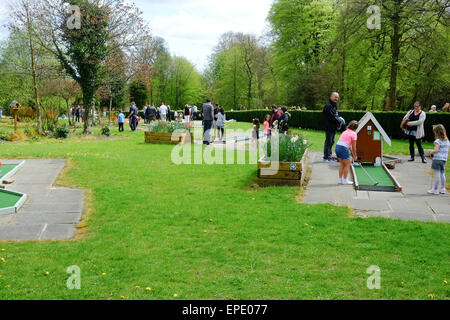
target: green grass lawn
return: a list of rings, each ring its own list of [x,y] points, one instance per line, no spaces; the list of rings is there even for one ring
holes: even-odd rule
[[[145,145],[143,132],[127,133],[120,139],[115,128],[113,138],[101,140],[74,138],[65,141],[47,140],[0,145],[1,158],[72,158],[71,165],[59,183],[92,190],[89,219],[84,222],[83,237],[76,241],[32,243],[0,243],[0,299],[431,299],[450,299],[450,287],[443,282],[450,281],[450,224],[395,221],[378,218],[366,219],[352,217],[348,209],[327,205],[310,205],[297,202],[300,188],[279,187],[254,190],[247,187],[255,180],[256,165],[173,165],[171,159],[172,146],[162,145]],[[81,267],[82,290],[66,289],[67,268],[73,265]],[[369,276],[366,271],[372,264],[381,267],[381,290],[370,291],[365,284]],[[324,139],[320,133],[306,131],[314,150],[320,150]],[[399,152],[403,147],[403,142],[398,142]]]

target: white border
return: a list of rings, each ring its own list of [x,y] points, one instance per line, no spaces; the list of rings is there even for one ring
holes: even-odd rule
[[[3,215],[16,214],[24,204],[25,203],[27,199],[27,195],[25,194],[20,193],[12,191],[6,190],[0,190],[0,192],[5,193],[21,196],[21,197],[13,207],[1,208],[0,209],[0,215]]]
[[[2,181],[11,178],[13,176],[24,166],[26,161],[22,161],[12,170],[4,176],[2,177],[1,178]]]
[[[359,126],[356,132],[357,134],[364,128],[367,123],[371,120],[377,128],[380,133],[381,133],[382,137],[386,143],[387,143],[390,147],[392,143],[391,140],[380,124],[375,117],[371,112],[367,112],[364,116],[360,121]]]

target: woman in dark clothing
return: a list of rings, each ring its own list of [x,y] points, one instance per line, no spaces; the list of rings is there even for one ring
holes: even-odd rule
[[[405,132],[408,136],[410,144],[410,153],[411,157],[410,162],[415,162],[415,143],[417,146],[423,163],[427,163],[427,162],[422,144],[422,140],[425,136],[424,124],[426,120],[426,113],[422,109],[420,102],[416,102],[414,106],[414,110],[411,110],[403,119],[406,123],[406,127]]]

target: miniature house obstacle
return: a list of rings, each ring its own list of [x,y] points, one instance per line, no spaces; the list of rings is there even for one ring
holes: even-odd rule
[[[357,161],[362,164],[359,166],[352,166],[352,171],[356,190],[376,191],[395,192],[401,192],[402,188],[385,164],[385,158],[383,150],[383,142],[386,142],[390,147],[392,143],[390,138],[372,113],[368,112],[360,121],[356,132],[358,136],[357,147]]]
[[[358,128],[356,132],[358,136],[357,147],[357,151],[358,161],[364,163],[373,163],[371,164],[381,163],[383,160],[383,141],[385,141],[390,147],[392,143],[391,140],[387,134],[377,120],[373,114],[369,112],[360,120]]]

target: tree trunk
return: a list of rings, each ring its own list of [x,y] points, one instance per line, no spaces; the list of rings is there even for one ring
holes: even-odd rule
[[[391,67],[390,78],[389,97],[389,101],[388,110],[395,110],[397,102],[397,85],[398,71],[399,67],[398,65],[400,53],[400,41],[401,37],[400,30],[400,10],[398,1],[395,1],[394,11],[392,20],[393,26],[393,33],[391,36]]]
[[[238,108],[237,103],[237,60],[236,53],[234,53],[234,60],[233,77],[233,103],[234,103],[233,107],[237,109]]]
[[[32,73],[33,83],[34,94],[37,112],[37,130],[40,135],[42,131],[41,110],[37,80],[36,68],[35,59],[35,54],[33,42],[32,37],[32,33],[31,28],[32,28],[30,15],[29,8],[27,5],[25,9],[26,10],[27,20],[27,28],[29,39],[29,43],[31,58]]]
[[[342,60],[341,77],[341,81],[340,85],[341,89],[341,103],[343,103],[346,97],[345,81],[346,71],[346,56],[347,36],[347,32],[345,22],[344,20],[343,27],[344,25],[343,32],[343,41]]]
[[[109,123],[111,126],[112,122],[112,110],[113,98],[112,94],[110,94],[109,109]]]
[[[65,102],[66,100],[66,106],[67,114],[69,125],[69,126],[73,125],[71,124],[71,120],[70,109],[69,100],[66,99]]]
[[[88,134],[92,134],[92,131],[90,130],[91,126],[91,111],[94,111],[95,105],[94,96],[94,92],[92,87],[88,85],[82,87],[83,95],[83,101],[85,109],[84,116],[85,117],[84,122],[84,129],[83,133],[87,135]]]

